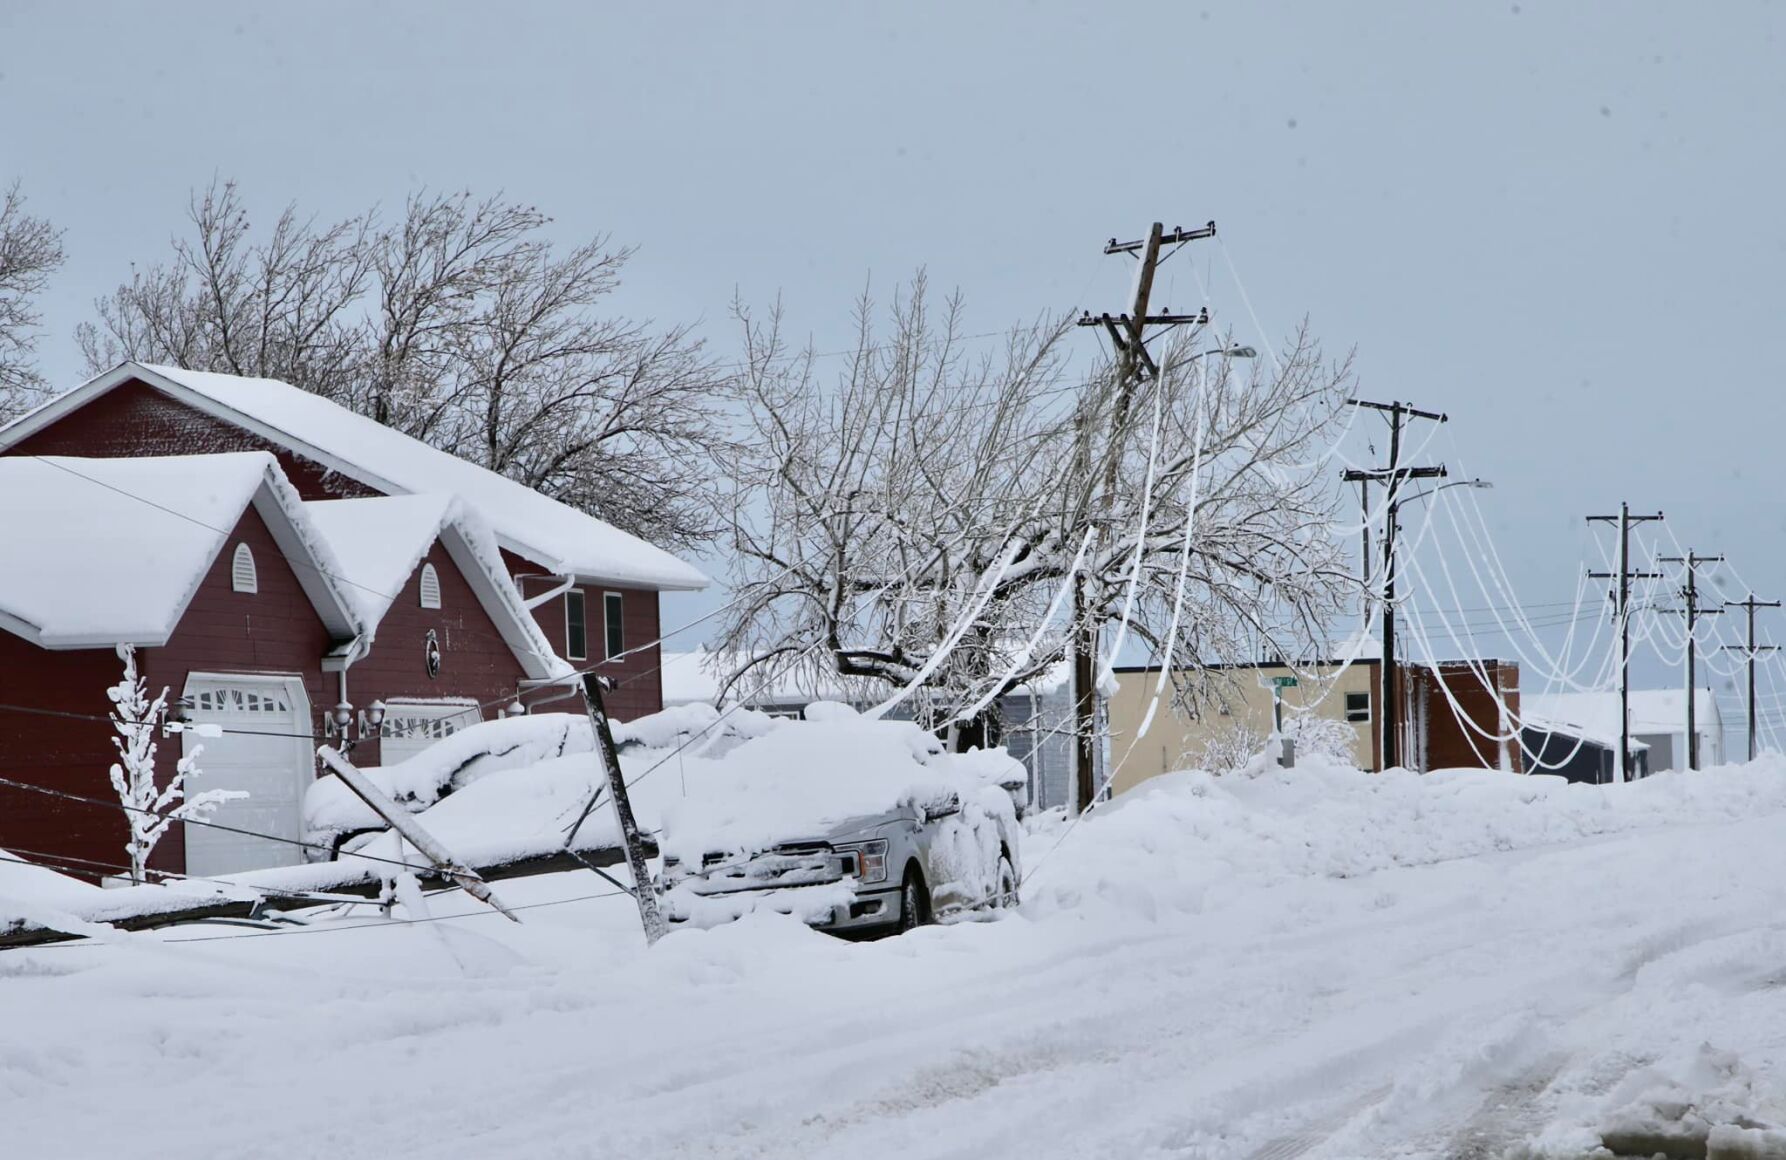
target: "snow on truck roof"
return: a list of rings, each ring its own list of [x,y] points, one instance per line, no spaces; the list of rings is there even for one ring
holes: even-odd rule
[[[269,452],[244,452],[213,455],[99,459],[28,456],[0,456],[0,625],[46,648],[103,647],[121,643],[155,646],[166,643],[212,564],[250,505],[261,515],[323,621],[340,640],[361,636],[362,625],[338,582],[343,569],[304,514],[303,505]]]
[[[134,379],[293,450],[336,472],[391,494],[455,493],[477,509],[495,532],[500,544],[560,574],[666,590],[703,589],[709,581],[700,571],[658,547],[499,474],[433,447],[312,393],[277,380],[196,371],[128,361],[32,411],[0,431],[0,447],[19,440],[117,386]]]

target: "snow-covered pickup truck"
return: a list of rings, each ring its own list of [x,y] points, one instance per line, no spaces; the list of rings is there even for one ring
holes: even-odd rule
[[[1027,784],[1023,767],[1002,750],[949,754],[935,737],[912,724],[861,719],[842,706],[813,706],[808,721],[787,723],[735,748],[690,785],[688,797],[666,809],[659,841],[664,857],[659,887],[671,920],[709,926],[763,907],[796,915],[814,927],[841,933],[893,930],[1017,904],[1021,863],[1015,803]]]

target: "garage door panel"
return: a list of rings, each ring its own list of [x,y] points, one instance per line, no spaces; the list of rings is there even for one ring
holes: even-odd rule
[[[297,681],[195,676],[187,685],[193,721],[221,726],[222,736],[200,738],[186,734],[185,753],[200,749],[188,786],[189,797],[212,789],[242,791],[250,795],[221,804],[209,820],[251,834],[239,834],[209,826],[186,826],[187,873],[206,876],[301,863],[301,814],[303,794],[314,776],[308,704]]]

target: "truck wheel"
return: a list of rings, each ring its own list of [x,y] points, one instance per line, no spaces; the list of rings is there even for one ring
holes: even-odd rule
[[[996,892],[991,903],[993,909],[1011,909],[1017,907],[1020,901],[1020,884],[1014,867],[1008,855],[1001,853],[998,867]]]
[[[908,868],[902,885],[899,929],[901,933],[932,922],[929,893],[920,871],[914,866]]]

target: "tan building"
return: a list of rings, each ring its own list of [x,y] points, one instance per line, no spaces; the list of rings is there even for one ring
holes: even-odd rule
[[[1309,713],[1352,729],[1352,760],[1363,770],[1380,769],[1379,660],[1372,658],[1345,663],[1325,662],[1294,668],[1283,664],[1213,665],[1205,673],[1212,683],[1210,695],[1191,713],[1174,701],[1170,679],[1145,736],[1140,735],[1161,672],[1158,667],[1118,668],[1119,689],[1107,700],[1112,793],[1119,793],[1147,779],[1174,770],[1238,763],[1245,752],[1258,752],[1273,729],[1273,681],[1296,682],[1280,689],[1286,721],[1298,713]],[[1518,667],[1489,659],[1481,662],[1446,662],[1436,667],[1399,665],[1404,750],[1413,769],[1469,767],[1520,770],[1522,763],[1518,742],[1498,743],[1487,738],[1510,733],[1509,719],[1502,707],[1518,712]]]

